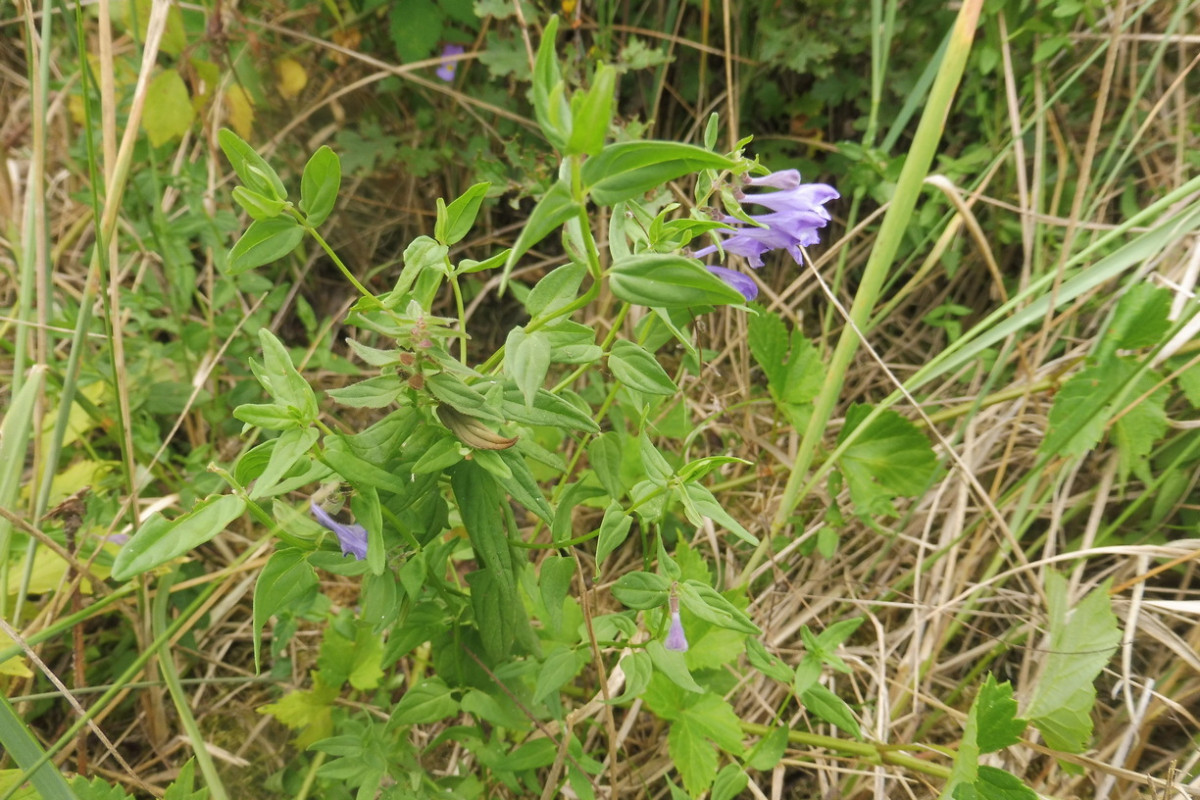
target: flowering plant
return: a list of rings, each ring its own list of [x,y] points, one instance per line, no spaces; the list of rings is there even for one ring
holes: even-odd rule
[[[250,364],[270,402],[238,406],[234,414],[245,426],[278,433],[242,456],[226,478],[233,492],[203,503],[172,526],[146,526],[116,560],[114,576],[129,578],[195,546],[248,510],[279,538],[254,591],[255,657],[266,623],[317,607],[318,569],[364,577],[359,611],[324,647],[312,690],[264,709],[297,729],[300,742],[327,754],[365,795],[420,763],[405,728],[466,714],[522,736],[562,714],[561,691],[586,667],[607,678],[593,693],[600,701],[628,701],[671,686],[685,693],[654,707],[680,731],[741,757],[738,737],[714,739],[711,730],[737,726],[712,669],[734,662],[761,633],[746,611],[745,587],[719,587],[691,550],[682,527],[713,524],[751,548],[761,541],[725,509],[706,484],[709,474],[740,459],[721,455],[688,460],[658,447],[650,434],[703,367],[690,320],[721,305],[743,306],[758,293],[751,274],[699,260],[722,251],[760,269],[769,251],[784,250],[797,262],[831,217],[825,206],[838,195],[829,185],[802,183],[796,170],[768,173],[741,154],[714,152],[715,122],[706,133],[706,147],[670,142],[607,142],[616,72],[599,66],[589,88],[568,98],[554,55],[555,22],[549,25],[537,57],[533,95],[541,131],[562,156],[559,178],[539,201],[513,247],[481,262],[452,259],[452,249],[467,236],[490,187],[479,183],[448,204],[438,199],[435,231],[410,243],[396,284],[383,292],[370,292],[317,231],[337,204],[340,158],[324,146],[307,162],[296,203],[270,164],[231,131],[221,131],[220,143],[241,182],[232,194],[253,220],[230,253],[231,270],[242,272],[281,258],[310,236],[360,294],[346,321],[362,333],[346,342],[369,376],[326,393],[335,404],[375,415],[374,423],[356,430],[322,407],[281,340],[261,330],[263,361]],[[579,733],[567,727],[554,738],[522,743],[507,764],[487,757],[508,738],[470,738],[466,745],[506,783],[570,751],[561,779],[579,796],[589,796],[603,766],[581,754]],[[496,351],[472,364],[463,298],[463,279],[491,269],[529,314]],[[333,730],[333,695],[346,683],[391,705],[390,722],[374,734],[389,742],[387,759],[362,762]],[[723,178],[767,192],[734,195],[743,206],[770,212],[678,215],[663,186],[698,173],[697,207],[705,203]],[[680,779],[693,795],[705,791],[717,777],[716,761],[672,739]],[[530,249],[558,232],[565,262],[529,286],[518,281],[518,267]],[[574,317],[605,293],[622,302],[608,331],[600,334]],[[407,656],[436,670],[408,669],[404,691],[385,691],[385,678]],[[836,696],[818,711],[857,736],[857,723]],[[354,522],[342,522],[318,499],[345,489]],[[604,253],[589,208],[606,209],[611,219]],[[655,352],[673,339],[684,356],[667,368]],[[447,292],[457,315],[438,316],[434,305]],[[361,664],[341,672],[328,666],[349,653]],[[613,556],[628,549],[640,556],[640,569]],[[646,308],[636,325],[624,326],[634,307]],[[694,696],[704,698],[703,713],[690,711]],[[342,725],[373,729],[370,719]]]

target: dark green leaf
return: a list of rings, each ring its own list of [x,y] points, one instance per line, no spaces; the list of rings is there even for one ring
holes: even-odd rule
[[[289,215],[282,215],[274,218],[254,220],[235,244],[230,253],[229,275],[237,275],[254,268],[273,262],[292,252],[300,243],[304,235],[304,230],[294,218]]]
[[[613,346],[608,357],[608,365],[615,377],[627,386],[644,394],[670,396],[678,393],[678,388],[654,356],[638,345],[626,340],[619,340]]]
[[[618,298],[634,304],[659,308],[676,308],[736,304],[744,303],[744,296],[704,268],[698,261],[681,256],[665,254],[640,254],[623,259],[613,264],[610,273],[610,289]]]
[[[255,667],[258,671],[260,663],[260,649],[263,629],[268,619],[281,611],[294,605],[299,599],[316,590],[318,583],[316,572],[306,559],[303,551],[293,548],[282,548],[272,554],[259,576],[255,586],[253,612]]]
[[[632,141],[607,145],[597,156],[587,160],[582,167],[583,184],[596,204],[606,206],[634,198],[679,177],[706,169],[730,169],[736,164],[726,157],[692,145],[663,141]]]
[[[454,699],[449,688],[441,678],[434,677],[423,680],[408,690],[391,711],[391,718],[394,723],[403,724],[427,724],[444,719],[458,712],[458,703]]]
[[[642,571],[636,571],[623,574],[612,587],[611,592],[621,603],[630,608],[644,610],[660,607],[667,602],[669,583],[667,579],[656,574]]]
[[[978,724],[977,742],[981,752],[985,753],[996,752],[1004,748],[1018,743],[1020,736],[1027,726],[1027,720],[1016,717],[1017,707],[1010,682],[997,684],[993,675],[989,673],[975,701]]]

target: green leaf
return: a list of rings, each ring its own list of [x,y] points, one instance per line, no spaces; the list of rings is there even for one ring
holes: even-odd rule
[[[592,433],[599,432],[599,427],[589,414],[567,400],[544,389],[538,389],[534,397],[532,408],[525,404],[519,390],[506,391],[501,406],[504,415],[513,421],[537,426],[556,427],[572,431]]]
[[[1146,465],[1155,445],[1164,438],[1169,427],[1165,408],[1170,393],[1165,385],[1160,385],[1161,376],[1153,370],[1143,370],[1134,379],[1121,404],[1128,407],[1120,410],[1119,415],[1112,425],[1112,436],[1119,453],[1120,476],[1124,477],[1134,470]],[[1128,402],[1136,402],[1131,407]]]
[[[340,388],[327,390],[327,395],[341,405],[357,408],[385,408],[395,403],[408,386],[397,374],[386,374],[377,376]]]
[[[293,548],[280,548],[273,553],[259,575],[255,586],[253,607],[254,655],[256,672],[260,669],[260,653],[263,628],[268,619],[282,610],[293,606],[298,600],[315,591],[319,583],[314,568],[309,564],[303,551]]]
[[[294,218],[289,215],[283,215],[271,218],[254,220],[235,244],[230,253],[228,275],[237,275],[254,268],[276,261],[293,251],[300,243],[304,236],[304,230]]]
[[[633,520],[631,516],[626,513],[621,504],[614,500],[609,505],[606,510],[600,527],[595,558],[597,574],[605,559],[627,539]]]
[[[504,364],[505,371],[513,378],[525,399],[526,406],[532,406],[538,391],[542,386],[550,365],[551,353],[549,340],[540,330],[528,335],[523,327],[517,326],[509,332],[505,345]]]
[[[523,455],[515,449],[506,449],[493,452],[508,468],[508,476],[498,478],[502,486],[514,500],[549,524],[553,522],[554,511],[546,500],[539,485]]]
[[[232,192],[233,199],[255,220],[270,219],[279,216],[288,205],[287,201],[271,199],[241,186],[235,186]]]
[[[673,684],[689,692],[703,693],[704,689],[693,678],[687,666],[683,652],[666,650],[661,641],[652,640],[647,643],[645,651],[650,657],[656,671],[662,674]]]
[[[438,203],[438,214],[435,229],[435,238],[443,245],[452,246],[464,238],[472,228],[482,203],[490,186],[487,181],[472,186],[448,206],[444,206],[440,197]]]
[[[698,525],[702,524],[700,517],[711,519],[750,544],[758,546],[759,540],[739,523],[724,509],[707,488],[695,483],[687,483],[684,487],[683,499],[687,516],[692,523]]]
[[[267,466],[256,482],[249,496],[252,501],[268,495],[269,491],[274,488],[299,460],[307,456],[309,450],[316,442],[320,435],[316,428],[292,428],[281,434],[276,440]]]
[[[608,365],[615,377],[627,386],[644,394],[668,396],[678,394],[678,387],[651,353],[635,343],[625,340],[619,340],[613,345],[608,358]]]
[[[624,493],[624,487],[620,477],[620,468],[622,457],[621,435],[613,430],[595,437],[587,446],[588,461],[601,485],[612,499],[619,499]]]
[[[559,179],[543,196],[530,214],[507,259],[501,279],[501,286],[505,286],[514,266],[525,253],[555,230],[580,213],[583,207],[573,198],[569,184],[564,180]]]
[[[787,684],[793,681],[793,671],[779,658],[769,653],[758,637],[746,639],[746,653],[750,664],[761,672],[779,682]]]
[[[419,458],[412,468],[413,474],[425,474],[439,472],[463,460],[462,445],[449,431],[443,431],[434,441],[423,448]]]
[[[457,376],[447,372],[443,372],[426,377],[426,386],[437,399],[465,415],[497,423],[505,423],[505,418],[491,407],[484,396]]]
[[[428,270],[443,271],[449,252],[447,247],[426,236],[418,236],[406,248],[403,255],[404,266],[390,295],[386,306],[393,308],[400,304],[420,276]]]
[[[517,616],[521,612],[520,603],[511,574],[489,568],[472,571],[465,577],[471,590],[471,603],[475,618],[475,622],[488,657],[496,664],[509,657],[515,643],[517,632]]]
[[[781,726],[773,729],[760,740],[748,757],[746,763],[751,769],[763,771],[772,769],[778,765],[787,749],[789,728]]]
[[[883,410],[842,454],[839,463],[858,513],[865,515],[892,513],[890,501],[894,496],[916,496],[924,490],[937,471],[937,460],[927,438],[913,423],[891,410]],[[848,410],[844,427],[838,441],[843,442],[871,414],[871,407],[855,404]]]
[[[313,227],[317,227],[326,220],[335,208],[341,180],[341,168],[339,156],[327,146],[322,145],[307,162],[302,175],[300,210],[305,214],[308,224]]]
[[[620,662],[620,666],[625,675],[625,685],[624,690],[619,696],[611,698],[608,702],[613,704],[632,700],[641,696],[650,682],[653,672],[653,663],[650,657],[646,652],[639,650],[626,655]]]
[[[659,575],[643,571],[635,571],[623,574],[613,585],[611,591],[620,602],[627,607],[639,610],[647,610],[660,607],[667,602],[670,583],[667,579]]]
[[[145,103],[141,126],[146,132],[152,146],[156,147],[183,136],[190,128],[195,117],[195,111],[185,83],[177,70],[167,68],[154,77],[146,88]]]
[[[800,698],[804,707],[817,717],[838,727],[858,740],[862,739],[861,731],[857,721],[849,707],[841,698],[820,684],[815,684],[805,691]]]
[[[571,134],[571,113],[565,97],[555,49],[555,42],[559,20],[554,14],[544,28],[534,67],[532,94],[535,116],[544,136],[556,149],[563,151]]]
[[[611,65],[602,65],[596,70],[591,88],[585,93],[577,93],[571,100],[572,124],[570,138],[565,150],[566,155],[584,154],[595,157],[602,150],[612,119],[616,71]]]
[[[457,713],[460,705],[453,697],[449,688],[440,677],[432,677],[424,680],[409,689],[391,711],[391,721],[400,724],[426,724],[436,722]]]
[[[575,570],[575,563],[573,559],[561,556],[548,556],[541,562],[539,574],[539,586],[541,598],[547,614],[546,622],[551,631],[556,632],[561,628],[563,603],[567,596]]]
[[[1043,734],[1049,747],[1071,753],[1082,752],[1092,733],[1091,711],[1096,697],[1094,681],[1111,658],[1121,640],[1121,633],[1112,610],[1106,582],[1085,596],[1071,612],[1067,605],[1067,580],[1056,572],[1049,572],[1046,577],[1050,633],[1041,679],[1035,685],[1033,695],[1026,712],[1031,721]]]
[[[744,750],[741,729],[741,720],[727,701],[717,694],[707,693],[685,706],[680,715],[680,721],[687,723],[703,736],[716,744],[724,751],[732,755],[741,757]]]
[[[277,173],[253,148],[228,128],[222,128],[218,133],[218,142],[242,184],[252,191],[265,197],[281,201],[287,200],[287,191]]]
[[[207,542],[224,530],[226,526],[245,511],[245,501],[236,495],[223,495],[202,501],[188,513],[171,522],[157,514],[151,516],[117,554],[112,569],[112,577],[118,581],[124,581],[150,570]]]
[[[295,409],[299,414],[302,421],[307,424],[314,422],[319,414],[319,410],[315,394],[310,385],[294,366],[286,348],[276,336],[265,327],[259,329],[259,339],[263,354],[263,367],[256,370],[252,361],[252,368],[256,376],[273,400]]]
[[[751,620],[748,616],[710,586],[695,580],[688,580],[678,584],[679,598],[683,606],[693,614],[717,626],[734,630],[753,636],[761,636],[762,632]]]
[[[668,751],[690,797],[698,797],[709,788],[717,774],[717,756],[713,747],[696,727],[688,721],[678,721],[671,724],[668,736]]]
[[[989,673],[974,703],[977,710],[978,729],[977,740],[980,751],[984,753],[996,752],[1019,742],[1020,736],[1028,724],[1027,720],[1016,717],[1017,704],[1013,697],[1012,687],[1008,681],[998,685],[993,675]]]
[[[954,800],[1037,800],[1039,795],[1015,776],[1002,769],[985,765],[979,767],[977,779],[971,783],[963,783],[956,786],[953,793]]]
[[[1046,434],[1039,448],[1039,452],[1063,457],[1080,456],[1095,447],[1102,439],[1111,411],[1107,402],[1120,384],[1118,361],[1109,361],[1102,365],[1083,370],[1069,379],[1056,393],[1049,415]]]
[[[610,289],[618,298],[634,304],[658,308],[680,308],[744,303],[744,296],[711,273],[695,259],[675,255],[650,253],[635,255],[615,262],[610,271]]]
[[[538,675],[533,697],[534,703],[540,703],[552,694],[557,693],[559,689],[578,674],[583,665],[578,652],[565,646],[561,646],[549,655],[543,663]]]
[[[576,299],[583,279],[587,272],[586,264],[572,261],[553,270],[540,279],[530,291],[524,302],[525,307],[532,319],[542,315],[549,316],[560,310]],[[595,342],[595,332],[585,327],[585,331],[590,334],[590,344]]]
[[[735,764],[728,764],[720,770],[714,782],[710,798],[712,800],[733,800],[741,794],[748,784],[749,778],[745,771]]]
[[[726,157],[693,145],[664,141],[632,141],[607,145],[598,155],[584,162],[581,173],[584,187],[597,205],[607,206],[637,197],[679,177],[706,169],[731,169],[736,163]]]
[[[765,312],[748,316],[748,329],[747,342],[754,358],[767,377],[769,390],[777,403],[797,405],[810,403],[820,391],[824,377],[824,370],[815,346],[798,330],[792,331],[790,338],[785,324],[776,314]]]

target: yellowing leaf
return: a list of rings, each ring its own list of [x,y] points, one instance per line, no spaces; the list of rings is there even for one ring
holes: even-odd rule
[[[213,97],[220,78],[220,69],[216,63],[198,58],[192,58],[190,62],[192,78],[192,94],[193,108],[200,114]]]
[[[253,131],[254,112],[252,100],[246,91],[240,86],[231,86],[225,91],[224,100],[229,122],[234,131],[245,140],[251,138]]]
[[[291,99],[299,95],[307,84],[308,78],[307,73],[302,65],[297,61],[288,57],[281,57],[275,61],[274,67],[277,79],[277,87],[281,96],[286,99]]]
[[[181,136],[191,127],[195,114],[187,88],[177,70],[169,69],[162,72],[152,80],[148,88],[142,126],[149,138],[152,145],[157,147]]]
[[[28,592],[32,594],[44,594],[59,588],[63,583],[64,575],[70,567],[66,561],[57,554],[44,546],[36,550]],[[20,575],[24,568],[24,559],[10,559],[8,573]],[[9,595],[13,596],[20,590],[19,581],[9,581]],[[91,583],[85,580],[81,584],[81,591],[86,594],[91,594]]]
[[[4,661],[0,662],[0,675],[7,675],[22,678],[29,678],[33,676],[32,672],[27,666],[23,657],[15,656]],[[5,650],[14,644],[14,640],[1,630],[0,632],[0,650]]]

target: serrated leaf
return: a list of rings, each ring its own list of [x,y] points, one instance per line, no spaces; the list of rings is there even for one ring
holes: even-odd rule
[[[1049,414],[1046,435],[1039,448],[1040,452],[1064,457],[1081,455],[1095,447],[1100,441],[1110,414],[1106,401],[1110,397],[1114,383],[1120,381],[1115,372],[1116,364],[1109,362],[1104,365],[1083,370],[1069,379],[1057,392]]]
[[[1173,297],[1171,290],[1146,283],[1139,283],[1126,289],[1120,296],[1109,328],[1102,342],[1098,357],[1117,349],[1132,349],[1152,346],[1159,343],[1172,324],[1168,316]]]
[[[1017,718],[1017,704],[1013,697],[1013,689],[1008,681],[998,685],[993,675],[989,673],[975,701],[977,710],[978,728],[977,741],[981,752],[986,753],[995,752],[1019,742],[1021,734],[1028,724],[1027,720]]]
[[[1095,698],[1094,682],[1117,648],[1121,635],[1107,590],[1107,582],[1086,595],[1072,611],[1067,608],[1067,580],[1056,572],[1048,572],[1046,578],[1050,633],[1041,679],[1036,684],[1026,713],[1030,720],[1045,736],[1048,746],[1067,752],[1082,752],[1092,733],[1091,711]]]
[[[716,776],[717,770],[717,756],[714,748],[693,725],[685,721],[672,722],[668,736],[668,752],[690,796],[698,797],[709,788]]]
[[[883,410],[843,453],[838,462],[859,514],[890,513],[890,499],[897,496],[914,496],[922,492],[933,478],[937,469],[937,460],[927,438],[913,423],[891,410]],[[842,442],[859,427],[871,412],[871,407],[855,404],[848,410],[844,427],[838,441]]]

